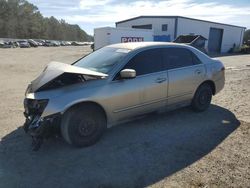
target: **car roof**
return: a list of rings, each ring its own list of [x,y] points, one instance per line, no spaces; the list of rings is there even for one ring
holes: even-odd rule
[[[172,47],[176,46],[180,47],[180,46],[189,48],[188,47],[190,46],[183,44],[179,44],[171,42],[130,42],[128,43],[121,43],[109,45],[108,47],[119,48],[123,48],[132,50],[140,48],[148,47],[161,46],[167,46]]]

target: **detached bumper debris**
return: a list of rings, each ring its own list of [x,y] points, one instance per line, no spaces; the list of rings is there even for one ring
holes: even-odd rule
[[[58,131],[61,119],[61,115],[60,113],[51,115],[46,117],[41,117],[41,115],[46,106],[48,102],[48,100],[41,100],[25,99],[24,104],[25,111],[24,114],[26,120],[23,126],[24,130],[27,134],[31,135],[33,141],[32,142],[32,149],[36,151],[40,148],[42,143],[45,138],[49,138],[49,137],[58,133]]]

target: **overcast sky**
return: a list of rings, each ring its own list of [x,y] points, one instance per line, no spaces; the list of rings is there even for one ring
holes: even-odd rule
[[[144,15],[158,15],[167,16],[171,15],[178,16],[183,16],[200,19],[242,26],[250,28],[250,0],[214,0],[209,1],[195,0],[162,0],[158,1],[154,0],[124,0],[122,1],[112,0],[42,0],[27,0],[36,5],[44,16],[48,17],[53,16],[59,19],[63,19],[70,24],[77,24],[89,34],[93,34],[93,29],[97,27],[110,26],[115,26],[115,22],[134,17]]]

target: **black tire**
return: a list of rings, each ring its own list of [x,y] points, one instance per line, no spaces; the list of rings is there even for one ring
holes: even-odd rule
[[[100,139],[104,132],[107,126],[105,114],[103,112],[101,108],[95,105],[91,104],[85,104],[83,105],[74,107],[65,112],[62,119],[61,128],[61,132],[62,136],[66,142],[73,145],[73,146],[80,147],[86,147],[94,144]]]
[[[192,100],[191,106],[194,111],[198,112],[202,112],[206,110],[210,105],[212,97],[212,90],[209,84],[201,84],[203,85],[199,86]]]

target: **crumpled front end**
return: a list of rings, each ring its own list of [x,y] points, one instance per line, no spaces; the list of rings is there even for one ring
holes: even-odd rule
[[[36,151],[40,146],[43,139],[55,134],[60,134],[61,113],[65,106],[60,106],[64,101],[60,100],[56,100],[58,96],[63,96],[68,93],[70,93],[72,88],[76,88],[84,84],[89,80],[93,80],[102,79],[109,75],[79,67],[58,62],[51,62],[36,79],[31,82],[25,92],[24,107],[25,110],[24,113],[26,120],[23,127],[26,132],[32,136]]]
[[[44,117],[42,117],[42,114],[48,104],[49,100],[47,99],[41,99],[43,100],[25,98],[24,101],[24,106],[25,112],[24,110],[24,115],[26,119],[23,127],[26,133],[30,134],[32,137],[39,138],[44,138],[48,137],[52,134],[57,132],[60,124],[61,114],[59,113]]]

